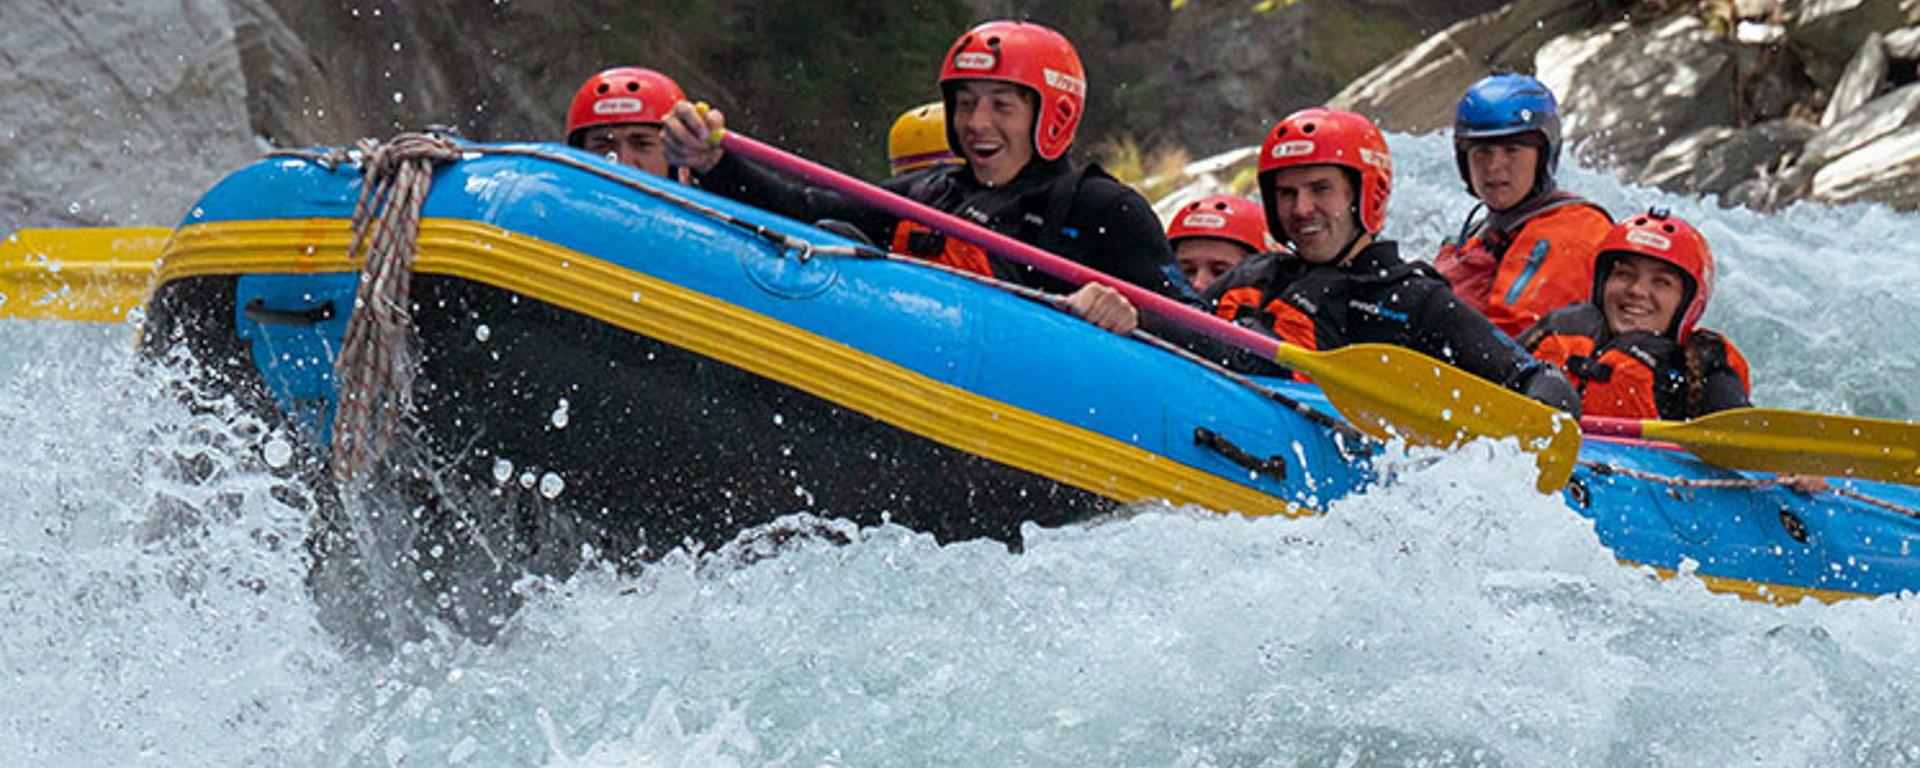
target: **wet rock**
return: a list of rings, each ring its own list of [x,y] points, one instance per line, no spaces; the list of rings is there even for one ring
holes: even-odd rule
[[[1911,26],[1889,32],[1883,36],[1883,44],[1889,58],[1906,61],[1920,60],[1920,26]]]
[[[1858,148],[1900,129],[1920,122],[1920,82],[1901,87],[1859,107],[1834,124],[1823,129],[1820,134],[1808,141],[1795,165],[1818,167]]]
[[[1717,126],[1702,129],[1670,144],[1651,159],[1639,177],[1640,183],[1659,186],[1669,190],[1726,195],[1738,185],[1776,170],[1782,159],[1794,155],[1819,131],[1819,127],[1805,120],[1785,119],[1768,122],[1748,129]]]
[[[1888,61],[1881,35],[1873,33],[1866,38],[1844,72],[1830,99],[1820,122],[1822,126],[1829,126],[1872,99],[1887,82]]]
[[[1738,101],[1730,97],[1735,85],[1734,43],[1714,31],[1698,18],[1682,15],[1642,28],[1623,23],[1557,38],[1543,46],[1535,57],[1539,78],[1558,94],[1563,114],[1563,132],[1588,162],[1638,169],[1674,139],[1711,127],[1739,125],[1741,116]]]
[[[231,22],[224,0],[179,0],[163,4],[78,0],[64,3],[8,3],[0,33],[0,93],[7,94],[7,108],[0,112],[0,233],[27,226],[173,224],[182,218],[192,200],[215,180],[258,154],[250,132]]]
[[[366,127],[356,117],[357,112],[340,84],[328,78],[304,40],[266,0],[228,0],[234,24],[234,37],[244,74],[247,112],[254,130],[268,142],[284,148],[343,142],[353,137],[367,135]]]
[[[1912,209],[1920,206],[1920,125],[1909,125],[1868,143],[1825,165],[1812,177],[1812,197],[1832,202],[1871,201],[1888,203],[1897,208]]]
[[[1584,28],[1597,20],[1601,10],[1592,3],[1575,0],[1522,0],[1456,23],[1354,80],[1328,102],[1333,106],[1363,112],[1388,131],[1423,132],[1450,126],[1458,99],[1467,87],[1495,68],[1523,71],[1531,70],[1534,53],[1551,38]]]
[[[1870,34],[1920,24],[1920,0],[1799,0],[1788,4],[1789,42],[1801,52],[1806,61],[1809,76],[1823,88],[1837,85],[1846,66]]]

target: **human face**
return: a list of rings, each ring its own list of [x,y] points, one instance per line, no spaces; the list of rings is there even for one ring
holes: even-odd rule
[[[619,163],[661,176],[667,176],[669,166],[665,157],[661,125],[648,123],[631,123],[586,128],[581,146],[584,150],[601,156],[610,156]]]
[[[1343,255],[1342,250],[1355,239],[1359,226],[1355,212],[1355,192],[1345,170],[1333,165],[1289,166],[1275,171],[1271,189],[1272,198],[1266,202],[1293,246],[1295,253],[1310,263],[1319,264],[1333,263]]]
[[[1530,144],[1507,141],[1469,142],[1467,153],[1467,165],[1473,191],[1493,211],[1506,211],[1523,201],[1533,188],[1541,152]]]
[[[1037,108],[1034,98],[1027,89],[1007,83],[978,80],[959,81],[954,90],[952,125],[960,143],[960,150],[977,180],[986,186],[999,186],[1011,181],[1034,156],[1033,134]]]
[[[1236,266],[1248,255],[1248,249],[1237,243],[1212,237],[1190,237],[1181,239],[1175,248],[1176,260],[1180,269],[1196,291],[1204,290],[1222,275]]]
[[[1602,296],[1603,311],[1610,329],[1616,335],[1637,330],[1663,335],[1670,326],[1685,292],[1686,278],[1681,270],[1663,261],[1648,257],[1623,255],[1616,259],[1603,285]]]

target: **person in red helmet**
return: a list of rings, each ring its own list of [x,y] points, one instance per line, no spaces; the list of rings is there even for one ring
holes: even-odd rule
[[[660,176],[670,176],[670,166],[666,159],[662,139],[662,122],[675,103],[685,100],[685,94],[673,80],[656,71],[638,67],[620,67],[603,71],[591,77],[578,88],[569,108],[565,138],[569,145]]]
[[[1594,264],[1590,300],[1555,310],[1521,335],[1518,341],[1538,358],[1562,367],[1582,391],[1588,414],[1645,419],[1683,420],[1749,404],[1748,365],[1736,348],[1719,333],[1696,327],[1712,293],[1714,268],[1711,250],[1696,228],[1658,207],[1614,226],[1601,243]]]
[[[1175,263],[1159,221],[1144,198],[1094,165],[1076,165],[1066,156],[1084,111],[1087,80],[1074,47],[1056,31],[1034,22],[991,20],[966,31],[945,55],[939,80],[945,108],[947,141],[965,160],[961,165],[936,166],[888,179],[882,186],[909,198],[1164,295],[1192,302],[1193,296]],[[668,157],[692,170],[700,187],[807,222],[828,219],[848,222],[870,240],[935,262],[1043,290],[1069,294],[1066,303],[1076,314],[1108,330],[1126,333],[1139,323],[1138,312],[1115,291],[1095,283],[1076,288],[1028,267],[989,254],[977,246],[820,189],[788,183],[726,153],[705,139],[724,127],[723,114],[684,103],[675,107],[666,124]]]
[[[1488,316],[1503,332],[1515,336],[1551,311],[1581,300],[1591,282],[1592,254],[1613,224],[1610,216],[1602,207],[1557,187],[1554,176],[1562,142],[1556,99],[1545,85],[1529,75],[1498,72],[1470,85],[1457,106],[1453,137],[1457,169],[1469,193],[1479,200],[1456,237],[1444,242],[1433,263],[1462,299]]]
[[[1214,281],[1252,254],[1272,250],[1276,245],[1268,234],[1266,223],[1258,203],[1238,195],[1218,194],[1199,199],[1180,208],[1168,230],[1168,239],[1175,252],[1176,263],[1196,291],[1203,291]]]
[[[1558,368],[1532,358],[1475,309],[1461,301],[1429,265],[1401,260],[1396,242],[1380,239],[1392,184],[1392,161],[1385,139],[1370,119],[1353,112],[1316,108],[1299,111],[1278,122],[1263,141],[1258,176],[1269,231],[1293,249],[1254,255],[1210,286],[1203,295],[1219,317],[1274,335],[1295,346],[1321,351],[1357,343],[1384,343],[1412,348],[1562,410],[1577,412],[1580,400]],[[1238,368],[1247,362],[1235,356],[1227,361]]]

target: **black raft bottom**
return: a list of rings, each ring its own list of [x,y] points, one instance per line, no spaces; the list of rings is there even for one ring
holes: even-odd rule
[[[524,572],[565,576],[587,552],[632,568],[686,544],[715,548],[747,529],[798,511],[870,525],[886,520],[949,541],[990,537],[1017,546],[1020,524],[1060,525],[1114,509],[1109,499],[937,443],[784,384],[576,313],[466,280],[421,274],[412,283],[422,357],[408,439],[389,458],[376,501],[363,505],[389,521],[378,526],[342,517],[338,501],[324,502],[316,553],[322,561],[343,541],[398,527],[398,540],[378,548],[448,579],[480,569],[500,579]],[[146,336],[150,351],[186,343],[210,374],[257,407],[271,411],[248,347],[235,333],[233,277],[180,279],[161,288],[150,310]],[[318,460],[308,463],[310,482],[325,484]]]

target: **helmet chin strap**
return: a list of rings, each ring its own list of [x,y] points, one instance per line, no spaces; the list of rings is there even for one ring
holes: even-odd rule
[[[1356,252],[1356,247],[1360,240],[1369,234],[1361,220],[1357,204],[1352,210],[1356,231],[1353,237],[1345,244],[1332,264],[1336,266],[1342,265],[1352,258]]]

